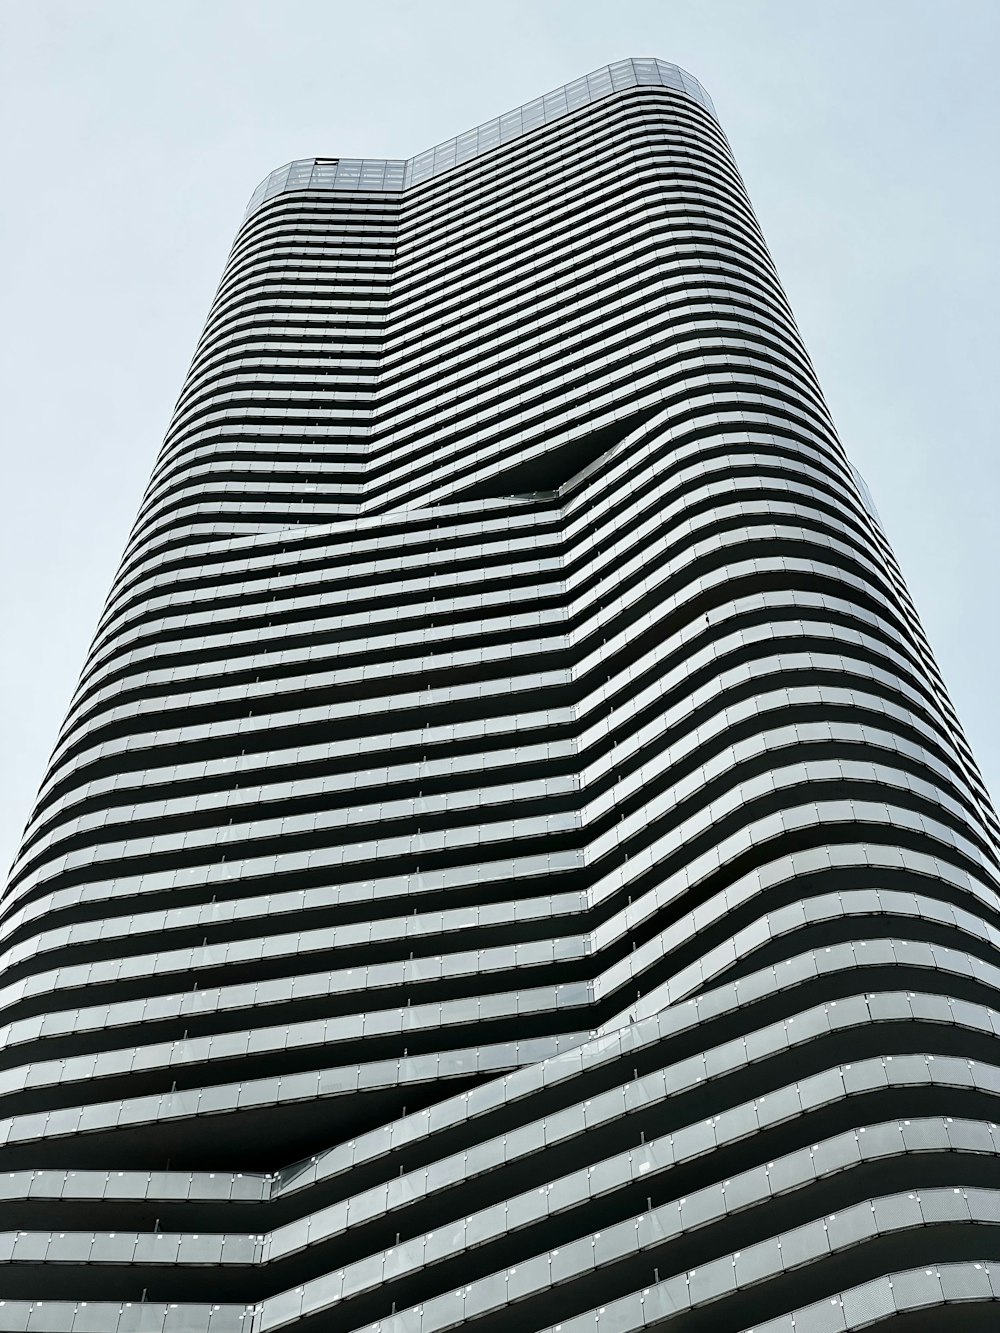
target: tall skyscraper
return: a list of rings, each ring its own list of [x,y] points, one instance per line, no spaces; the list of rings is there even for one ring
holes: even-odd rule
[[[847,463],[709,96],[677,66],[638,58],[609,66],[408,161],[305,159],[273,173],[255,194],[235,242],[3,900],[2,1329],[78,1333],[445,1333],[621,1333],[662,1327],[682,1333],[816,1333],[865,1327],[996,1330],[1000,1295],[1000,921],[996,819],[865,488]]]

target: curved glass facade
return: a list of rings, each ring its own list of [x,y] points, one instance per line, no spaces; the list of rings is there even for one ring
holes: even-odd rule
[[[664,1327],[683,1333],[815,1333],[877,1326],[994,1328],[1000,1288],[1000,908],[996,818],[865,487],[845,458],[723,133],[704,90],[674,65],[637,59],[609,67],[406,162],[307,159],[272,174],[256,193],[234,245],[1,904],[0,1331],[65,1333],[445,1333],[617,1333]]]

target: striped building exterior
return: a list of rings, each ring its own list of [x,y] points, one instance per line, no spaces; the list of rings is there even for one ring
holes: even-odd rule
[[[846,460],[710,99],[693,78],[660,60],[614,64],[407,162],[307,159],[273,173],[256,193],[235,242],[1,905],[0,1330],[55,1333],[633,1333],[813,1333],[864,1328],[995,1330],[1000,1324],[1000,911],[996,818],[866,491]]]

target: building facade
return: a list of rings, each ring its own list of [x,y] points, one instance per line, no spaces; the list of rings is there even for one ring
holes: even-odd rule
[[[275,171],[256,192],[233,247],[2,902],[1,1329],[66,1333],[361,1333],[620,1333],[662,1327],[686,1333],[815,1333],[867,1327],[996,1329],[1000,1306],[1000,918],[996,818],[867,493],[847,463],[710,98],[685,72],[658,60],[624,60],[406,162],[312,158]]]

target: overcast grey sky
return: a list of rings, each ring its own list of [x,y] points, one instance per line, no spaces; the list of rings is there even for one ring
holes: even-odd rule
[[[0,749],[0,861],[8,863],[33,799],[245,202],[259,179],[283,161],[309,155],[407,156],[622,55],[657,55],[695,72],[714,97],[848,450],[869,483],[988,783],[1000,794],[1000,723],[995,706],[998,532],[997,386],[1000,0],[465,0],[461,3],[319,0],[0,0],[0,83],[4,196],[0,240],[5,304],[0,365],[5,442],[2,548],[2,745]]]

